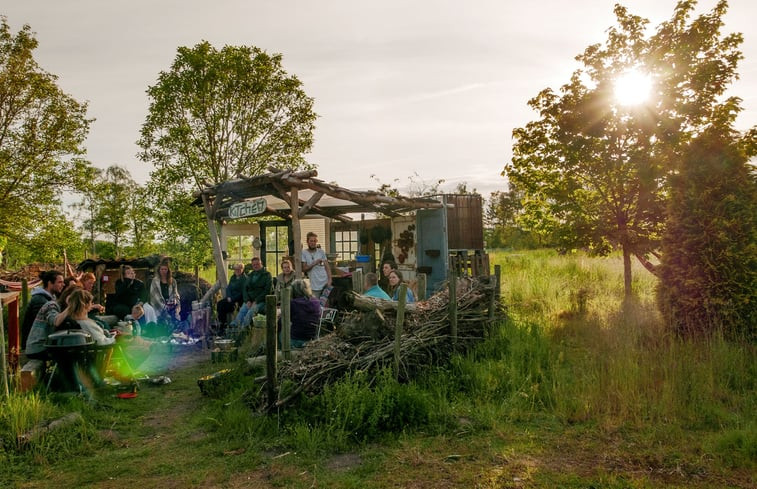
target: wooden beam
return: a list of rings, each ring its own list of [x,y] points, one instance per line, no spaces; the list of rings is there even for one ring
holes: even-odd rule
[[[322,192],[315,192],[305,204],[299,209],[298,215],[300,218],[304,217],[307,213],[321,198],[325,194]]]
[[[294,245],[295,277],[298,278],[302,278],[302,260],[301,255],[302,251],[301,234],[299,214],[299,208],[298,188],[291,188],[291,199],[290,203],[292,228]]]

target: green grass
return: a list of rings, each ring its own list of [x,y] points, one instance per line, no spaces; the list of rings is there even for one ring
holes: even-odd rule
[[[454,357],[450,364],[429,368],[411,383],[399,384],[387,372],[354,374],[285,411],[266,416],[253,415],[247,407],[249,398],[262,395],[251,379],[260,373],[237,369],[234,382],[216,398],[201,397],[195,379],[221,367],[204,362],[173,372],[174,384],[141,390],[139,398],[128,403],[106,400],[93,404],[76,399],[17,394],[4,403],[0,423],[2,466],[15,469],[0,469],[0,485],[4,487],[26,480],[26,487],[47,487],[43,482],[51,478],[61,487],[96,486],[103,480],[137,479],[142,487],[361,487],[582,487],[637,488],[676,487],[754,487],[757,467],[757,365],[754,345],[729,342],[719,337],[684,341],[664,331],[653,301],[656,281],[644,268],[634,268],[634,300],[623,301],[621,258],[598,258],[541,251],[492,254],[492,262],[502,267],[502,296],[510,314],[477,349]],[[87,421],[23,447],[14,442],[17,434],[44,419],[79,410]]]

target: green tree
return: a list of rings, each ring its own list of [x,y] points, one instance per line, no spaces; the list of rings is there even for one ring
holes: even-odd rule
[[[625,294],[631,296],[631,257],[636,256],[647,268],[654,269],[647,259],[649,254],[658,254],[664,223],[668,176],[677,170],[681,155],[692,138],[706,127],[721,120],[721,114],[738,109],[738,98],[720,99],[736,75],[736,67],[742,56],[738,48],[742,38],[740,34],[721,35],[722,19],[728,4],[721,0],[713,10],[696,18],[691,18],[696,2],[683,0],[677,4],[670,20],[662,23],[653,35],[646,36],[647,20],[629,14],[620,4],[614,7],[618,25],[609,29],[605,45],[592,45],[576,58],[583,65],[560,90],[560,95],[547,88],[528,103],[541,117],[513,131],[515,141],[512,162],[505,169],[506,176],[526,193],[522,205],[535,230],[550,236],[563,248],[585,247],[601,255],[620,248],[623,254]],[[652,81],[651,98],[642,105],[620,105],[614,94],[616,80],[632,70],[646,73]]]
[[[154,188],[172,190],[169,194],[180,199],[173,204],[180,207],[194,191],[232,179],[262,174],[272,165],[281,168],[307,168],[303,155],[311,149],[316,115],[313,111],[313,100],[306,95],[297,77],[287,74],[281,66],[282,55],[270,55],[256,47],[240,46],[226,46],[219,50],[204,41],[191,48],[181,47],[170,69],[160,73],[156,84],[146,90],[151,104],[138,143],[142,149],[141,158],[155,166],[152,178]],[[216,224],[208,216],[207,225],[212,240],[217,241]],[[185,242],[191,242],[194,227],[186,229]],[[219,270],[224,271],[219,254],[215,259]]]
[[[145,186],[135,185],[133,191],[128,195],[130,212],[128,216],[131,238],[131,245],[126,249],[134,256],[145,256],[157,252],[154,242],[156,234],[156,220],[157,214],[154,203],[155,200]]]
[[[668,213],[669,217],[663,241],[658,294],[660,308],[668,324],[681,334],[692,335],[721,330],[730,338],[757,340],[757,172],[747,162],[754,152],[755,133],[744,138],[715,126],[696,138],[687,152],[679,173],[671,177],[671,196]]]
[[[114,248],[114,257],[119,258],[121,254],[123,242],[130,228],[130,216],[133,211],[131,207],[132,200],[131,196],[136,189],[136,184],[127,169],[114,165],[107,168],[95,186],[95,193],[94,226],[97,231],[111,237]]]
[[[29,239],[28,231],[36,223],[47,218],[51,208],[60,205],[60,191],[77,188],[86,180],[88,163],[80,157],[85,153],[82,145],[87,135],[91,120],[86,118],[86,104],[78,102],[57,87],[57,77],[43,70],[32,57],[38,43],[27,24],[14,36],[6,20],[2,15],[0,23],[0,234],[9,237],[11,241]]]
[[[70,261],[80,261],[84,256],[85,244],[73,223],[61,210],[59,206],[49,206],[45,211],[45,220],[32,221],[24,234],[9,242],[7,248],[7,258],[10,266],[16,267],[33,262],[56,263],[63,263],[64,249]]]

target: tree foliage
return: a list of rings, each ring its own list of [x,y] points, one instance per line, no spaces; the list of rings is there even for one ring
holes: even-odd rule
[[[273,164],[281,168],[300,168],[306,166],[303,155],[310,150],[316,115],[312,110],[313,100],[306,95],[299,79],[284,72],[281,54],[271,55],[255,47],[225,46],[219,51],[205,41],[192,48],[181,47],[170,69],[160,73],[157,83],[146,90],[150,100],[149,112],[142,128],[139,144],[143,150],[141,157],[144,161],[153,163],[156,169],[153,176],[164,184],[199,189],[235,178],[260,174]]]
[[[631,256],[636,254],[647,266],[646,255],[657,253],[664,225],[668,175],[678,170],[680,158],[691,139],[710,125],[726,124],[739,109],[739,98],[721,98],[736,75],[737,65],[742,56],[738,48],[742,38],[740,34],[721,35],[722,19],[728,4],[722,0],[708,13],[692,18],[695,1],[678,2],[670,20],[663,22],[652,36],[646,36],[647,20],[632,15],[621,5],[615,7],[617,25],[609,29],[606,43],[589,46],[577,59],[583,65],[557,93],[548,88],[528,102],[540,118],[514,130],[513,160],[503,171],[526,194],[523,200],[525,212],[537,231],[550,235],[564,248],[585,247],[598,254],[605,254],[616,248],[623,250],[626,294],[631,295]],[[653,94],[644,105],[623,107],[614,98],[614,83],[624,73],[632,69],[646,72],[653,80]]]
[[[696,138],[686,154],[679,173],[671,177],[671,197],[669,207],[669,218],[663,240],[658,293],[660,307],[667,322],[678,332],[685,335],[700,334],[721,330],[730,338],[757,340],[757,172],[747,163],[749,147],[738,143],[740,138],[732,133],[714,128]]]
[[[60,203],[59,193],[64,189],[78,188],[88,177],[89,164],[81,158],[84,153],[83,145],[91,120],[86,118],[86,104],[78,102],[57,86],[57,77],[43,70],[32,57],[38,43],[27,24],[16,35],[12,33],[5,17],[0,18],[0,234],[10,237],[11,241],[30,239],[29,229],[41,220],[48,218],[51,207],[57,207]]]
[[[135,183],[127,169],[115,165],[107,168],[95,188],[97,203],[94,215],[94,226],[97,231],[110,237],[114,246],[114,257],[120,257],[124,240],[130,228],[130,215],[133,210],[131,206],[131,195],[138,190]]]

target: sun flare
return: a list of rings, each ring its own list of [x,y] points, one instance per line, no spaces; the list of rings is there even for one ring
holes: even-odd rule
[[[614,93],[617,102],[622,105],[635,105],[643,103],[649,98],[652,86],[652,82],[650,76],[636,69],[632,69],[624,73],[616,79]]]

